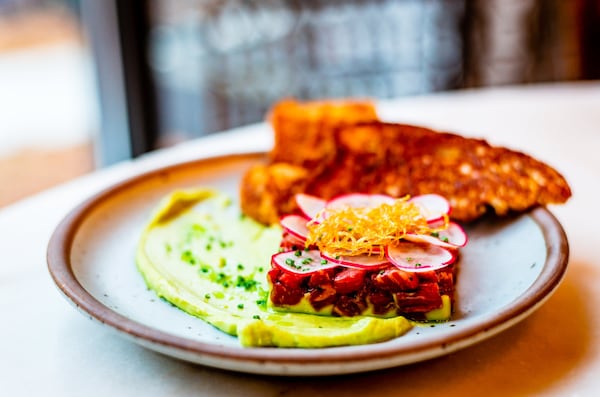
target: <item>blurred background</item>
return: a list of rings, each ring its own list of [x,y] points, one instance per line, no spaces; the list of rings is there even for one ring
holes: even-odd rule
[[[151,150],[245,124],[261,121],[272,102],[291,95],[301,99],[351,96],[388,98],[478,87],[598,79],[600,75],[600,0],[156,0],[0,0],[0,207],[61,182]]]

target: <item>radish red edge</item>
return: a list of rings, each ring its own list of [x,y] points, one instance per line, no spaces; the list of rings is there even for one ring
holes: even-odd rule
[[[299,250],[295,251],[286,251],[272,255],[271,260],[272,265],[289,272],[297,274],[309,274],[314,272],[339,266],[338,264],[328,261],[323,258],[318,250]]]
[[[308,236],[309,231],[307,225],[308,220],[301,216],[297,215],[286,215],[280,219],[280,224],[284,230],[304,243]]]
[[[462,227],[455,223],[451,222],[446,230],[439,231],[436,236],[432,235],[418,234],[406,234],[403,239],[409,241],[416,243],[426,243],[452,249],[456,249],[465,246],[467,242],[467,236]]]
[[[446,238],[449,243],[457,247],[464,247],[468,241],[468,237],[464,229],[458,224],[454,222],[450,222],[447,229],[443,230],[438,233],[440,240],[441,238],[444,242]]]
[[[451,211],[450,203],[442,196],[435,194],[425,194],[410,198],[408,202],[415,204],[420,207],[421,211],[424,215],[428,223],[434,223],[443,219],[445,215],[449,215]]]
[[[420,244],[407,242],[403,242],[398,245],[386,247],[385,255],[391,264],[402,270],[417,272],[421,272],[441,269],[456,261],[456,253],[443,247],[429,244]]]
[[[408,241],[413,243],[428,244],[449,249],[455,249],[459,247],[448,242],[443,241],[436,237],[430,235],[414,234],[409,234],[404,235],[403,240]]]
[[[362,269],[373,269],[373,270],[387,267],[391,264],[386,258],[378,255],[359,255],[355,256],[343,255],[338,256],[322,252],[321,255],[324,259],[342,266],[355,268]]]
[[[295,200],[301,212],[309,219],[316,219],[319,215],[325,208],[327,201],[318,197],[311,195],[303,193],[295,194]]]
[[[393,197],[381,194],[352,193],[334,197],[326,203],[326,208],[332,209],[339,208],[346,206],[354,208],[367,207],[372,207],[383,204],[392,204],[396,201]]]

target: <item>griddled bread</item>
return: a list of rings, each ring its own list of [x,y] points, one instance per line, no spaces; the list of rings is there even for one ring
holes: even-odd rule
[[[279,121],[273,124],[276,144],[270,154],[270,163],[250,169],[243,178],[241,186],[241,203],[244,212],[263,223],[276,223],[282,214],[297,211],[293,198],[296,193],[303,192],[326,198],[349,192],[383,193],[396,197],[433,193],[446,197],[452,205],[451,217],[458,221],[472,221],[489,212],[500,216],[538,206],[565,202],[572,194],[564,177],[551,167],[523,153],[505,148],[492,146],[483,140],[466,138],[455,134],[437,132],[427,128],[376,121],[324,124],[307,135],[302,135],[302,129],[290,131],[301,124],[282,125],[282,116],[277,116]],[[301,145],[302,150],[290,150],[285,141],[293,136],[293,146]],[[330,142],[325,145],[310,142]],[[311,123],[319,123],[310,116]]]
[[[340,127],[349,126],[364,122],[378,121],[378,119],[374,105],[367,101],[325,101],[299,102],[291,99],[279,102],[270,111],[268,119],[274,130],[274,146],[270,154],[271,162],[283,162],[311,169],[321,169],[334,159],[336,151],[336,144],[335,137],[331,132]]]

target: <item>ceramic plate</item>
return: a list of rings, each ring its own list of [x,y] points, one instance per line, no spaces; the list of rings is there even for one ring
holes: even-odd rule
[[[428,359],[464,348],[500,332],[527,316],[544,302],[560,283],[567,266],[568,245],[563,229],[550,212],[540,208],[519,216],[501,220],[489,218],[468,227],[469,243],[461,252],[457,289],[457,309],[452,321],[413,329],[405,336],[379,344],[316,349],[242,348],[236,339],[220,332],[201,320],[186,314],[160,299],[147,289],[134,263],[134,254],[140,233],[152,210],[163,196],[180,187],[205,186],[215,187],[236,196],[241,175],[250,165],[264,160],[264,154],[256,153],[219,157],[181,164],[150,172],[122,182],[80,204],[58,226],[49,242],[48,261],[50,273],[62,293],[85,315],[150,349],[185,360],[209,366],[252,373],[284,375],[324,375],[360,372],[396,366]]]

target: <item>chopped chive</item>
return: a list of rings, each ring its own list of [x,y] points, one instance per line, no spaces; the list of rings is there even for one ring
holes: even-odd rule
[[[256,280],[252,279],[246,279],[246,278],[242,276],[238,276],[236,283],[237,288],[238,287],[242,287],[246,290],[251,290],[256,287],[258,283]]]
[[[206,231],[205,227],[199,224],[193,224],[192,226],[192,230],[197,231],[203,233]]]
[[[181,256],[181,260],[193,265],[197,262],[196,261],[191,250],[186,250],[182,252]]]

